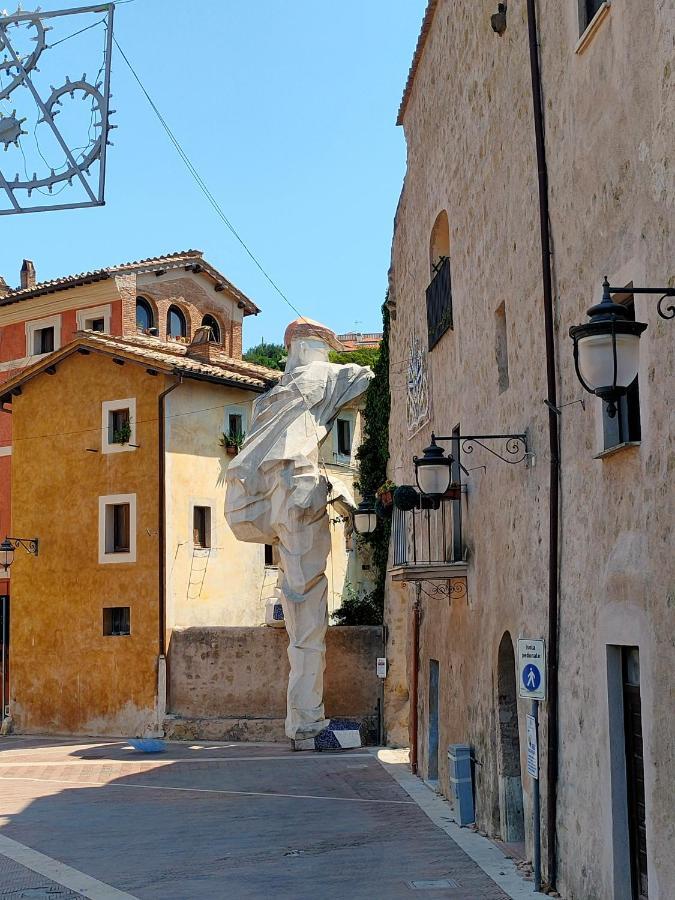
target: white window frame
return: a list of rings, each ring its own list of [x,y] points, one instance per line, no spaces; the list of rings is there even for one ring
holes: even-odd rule
[[[99,564],[136,563],[136,513],[137,509],[136,494],[116,494],[99,496],[99,525],[98,558]],[[120,504],[129,504],[129,553],[106,552],[106,511],[108,507]]]
[[[104,319],[104,332],[109,334],[111,333],[112,313],[111,305],[107,304],[96,307],[86,308],[78,310],[76,314],[77,324],[78,331],[87,330],[87,321],[102,318]]]
[[[333,450],[334,458],[337,464],[350,465],[353,460],[356,425],[356,414],[351,411],[344,411],[339,413],[335,420],[333,431]],[[339,419],[349,421],[350,425],[350,433],[351,439],[349,455],[343,454],[339,452],[338,434],[338,428],[337,424]]]
[[[216,549],[215,545],[216,541],[216,522],[215,518],[216,510],[216,503],[212,498],[196,497],[191,497],[189,501],[189,516],[188,523],[189,545],[194,553],[206,555],[211,555],[215,553]],[[199,547],[194,544],[194,511],[195,507],[207,507],[210,511],[209,534],[209,547]]]
[[[32,360],[42,359],[49,354],[37,354],[33,352],[36,332],[44,328],[53,327],[54,331],[54,351],[59,350],[61,346],[61,314],[25,322],[26,342],[26,356]]]
[[[248,434],[249,416],[249,409],[248,404],[232,404],[225,407],[223,422],[223,432],[225,435],[229,434],[229,415],[239,415],[242,419],[242,430],[244,434]]]
[[[137,449],[136,432],[136,398],[128,398],[124,399],[111,401],[104,401],[102,404],[102,425],[101,453],[106,454],[133,451]],[[111,443],[109,439],[109,414],[120,409],[128,409],[131,431],[129,442],[126,444]]]

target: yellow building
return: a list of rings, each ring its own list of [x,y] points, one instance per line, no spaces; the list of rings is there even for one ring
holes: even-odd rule
[[[224,524],[224,475],[229,457],[219,443],[223,432],[239,414],[244,430],[253,397],[267,389],[277,375],[269,370],[224,355],[222,349],[210,343],[163,344],[150,337],[114,337],[83,331],[76,340],[3,384],[3,405],[11,406],[13,429],[12,534],[38,538],[39,556],[17,549],[12,567],[12,610],[10,708],[17,731],[131,735],[161,730],[166,707],[165,659],[174,625],[234,624],[263,592],[265,548],[238,543]]]

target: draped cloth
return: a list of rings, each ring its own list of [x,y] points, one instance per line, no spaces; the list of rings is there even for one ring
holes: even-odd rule
[[[289,640],[290,671],[287,698],[286,735],[295,740],[316,736],[326,725],[323,702],[323,674],[325,666],[325,636],[328,623],[326,566],[331,544],[327,505],[329,485],[319,466],[319,447],[330,431],[340,410],[364,392],[373,376],[370,369],[353,364],[341,365],[316,360],[285,373],[277,385],[256,400],[244,447],[227,468],[226,517],[236,537],[242,541],[279,545],[279,586]]]

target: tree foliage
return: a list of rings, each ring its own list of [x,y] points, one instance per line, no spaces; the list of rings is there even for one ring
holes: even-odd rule
[[[268,343],[262,340],[262,342],[246,351],[243,355],[243,359],[249,362],[264,366],[271,369],[283,371],[285,366],[286,349],[282,344]]]
[[[338,351],[330,351],[329,358],[331,362],[340,364],[355,363],[362,366],[368,366],[374,370],[380,353],[380,348],[359,348],[354,350]]]
[[[383,320],[383,336],[378,355],[373,367],[375,376],[368,389],[363,418],[364,438],[356,454],[359,464],[359,476],[357,487],[363,497],[374,497],[376,490],[387,480],[387,464],[389,457],[389,426],[390,404],[389,365],[389,313],[386,300],[382,308]],[[377,527],[373,533],[355,538],[370,547],[376,578],[374,590],[366,594],[347,593],[342,605],[332,616],[338,624],[382,624],[390,531],[390,520],[379,518]]]

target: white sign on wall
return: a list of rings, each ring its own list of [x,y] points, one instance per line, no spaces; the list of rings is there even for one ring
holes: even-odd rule
[[[542,701],[546,699],[545,642],[541,639],[519,639],[517,643],[518,649],[518,669],[519,697],[526,698]]]
[[[386,678],[387,672],[387,658],[377,658],[376,671],[378,677],[383,679]]]

